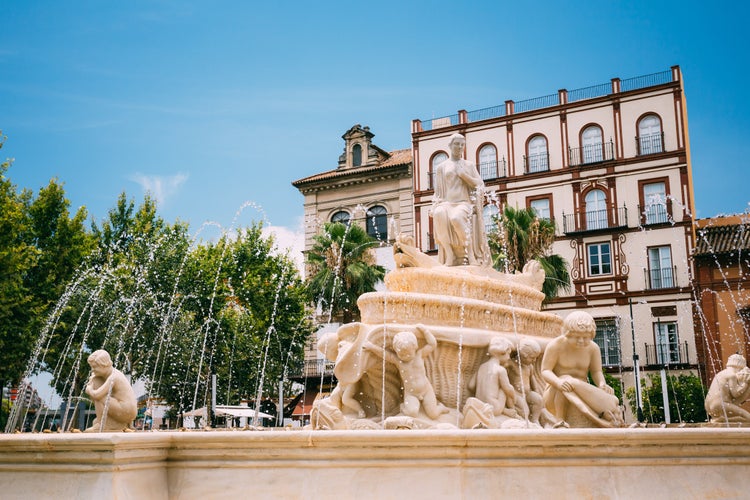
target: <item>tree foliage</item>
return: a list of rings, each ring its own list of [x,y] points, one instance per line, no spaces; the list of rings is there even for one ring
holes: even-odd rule
[[[670,420],[674,422],[704,422],[708,420],[704,406],[705,396],[705,390],[699,377],[693,373],[676,375],[667,374],[667,380]],[[665,421],[661,374],[650,374],[645,381],[642,381],[642,407],[645,419],[651,423],[660,423]],[[635,388],[631,387],[626,390],[626,395],[635,417],[636,404]]]
[[[491,231],[488,237],[489,245],[493,255],[493,267],[499,271],[511,273],[522,270],[527,263],[532,260],[537,260],[545,271],[546,277],[542,290],[545,294],[546,300],[551,300],[562,290],[568,290],[570,286],[570,280],[567,263],[559,254],[549,254],[555,239],[555,222],[548,219],[539,218],[531,207],[519,209],[506,205],[497,218],[497,227]]]
[[[376,284],[384,278],[385,270],[382,266],[375,264],[375,256],[371,249],[379,244],[378,240],[369,236],[363,228],[355,224],[348,225],[339,222],[325,224],[322,232],[314,237],[314,244],[307,254],[307,261],[312,272],[307,285],[309,293],[314,303],[319,305],[334,318],[341,318],[345,324],[359,318],[359,310],[357,306],[357,298],[364,293],[374,291]]]

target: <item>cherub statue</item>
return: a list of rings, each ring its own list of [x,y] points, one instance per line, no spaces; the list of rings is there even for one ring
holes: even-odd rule
[[[359,418],[365,418],[366,414],[360,403],[355,399],[357,384],[339,381],[339,382],[330,395],[327,402],[339,409],[344,413],[348,411],[353,412]],[[351,348],[353,342],[348,336],[344,335],[340,332],[329,332],[322,336],[318,342],[318,349],[322,353],[330,360],[338,362],[343,355]],[[358,328],[360,324],[354,323],[354,325]]]
[[[516,392],[516,409],[532,423],[552,426],[555,422],[555,418],[549,411],[545,409],[542,396],[545,384],[535,364],[542,353],[539,343],[533,339],[523,338],[519,343],[514,359],[508,365],[509,376]]]
[[[602,370],[600,348],[593,341],[596,331],[596,325],[590,314],[582,311],[575,311],[565,318],[562,328],[562,334],[551,341],[546,347],[542,361],[542,376],[549,384],[543,396],[546,408],[554,414],[557,421],[556,426],[568,426],[568,415],[571,408],[575,408],[580,412],[593,424],[600,427],[618,427],[624,425],[620,412],[618,400],[612,388],[607,385]],[[589,374],[595,385],[590,384],[587,379]]]
[[[728,359],[726,368],[717,373],[710,386],[705,401],[705,408],[713,423],[735,423],[750,424],[750,413],[740,406],[750,398],[750,370],[747,366],[745,358],[739,354],[733,354]]]
[[[516,393],[509,379],[507,366],[510,362],[512,344],[506,339],[500,336],[495,336],[490,341],[488,348],[488,354],[492,358],[482,364],[469,382],[469,389],[475,389],[476,398],[492,406],[494,417],[518,418],[515,406]]]
[[[396,333],[393,338],[392,343],[395,354],[368,341],[363,347],[374,354],[384,357],[386,361],[395,365],[398,369],[403,384],[403,402],[401,406],[401,411],[405,416],[417,417],[421,408],[428,417],[434,420],[449,411],[445,406],[438,402],[433,388],[426,375],[425,364],[425,357],[433,351],[437,344],[435,336],[422,325],[416,325],[416,331],[424,337],[426,344],[420,348],[415,333],[407,330]]]
[[[91,368],[91,375],[85,389],[86,394],[90,396],[94,402],[96,417],[92,425],[85,432],[119,431],[130,429],[131,425],[137,414],[137,401],[133,389],[123,373],[113,367],[110,355],[105,350],[97,350],[90,355],[87,361]]]

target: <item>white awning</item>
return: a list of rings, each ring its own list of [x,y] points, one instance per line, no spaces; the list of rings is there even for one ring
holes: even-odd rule
[[[275,418],[274,416],[262,412],[258,412],[254,409],[246,406],[235,406],[217,405],[215,408],[215,415],[230,415],[236,417],[244,417],[255,418],[257,412],[259,418]],[[190,416],[206,418],[207,416],[207,407],[202,407],[189,412],[183,413],[183,416]]]

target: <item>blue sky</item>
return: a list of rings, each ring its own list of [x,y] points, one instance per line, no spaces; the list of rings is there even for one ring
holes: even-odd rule
[[[476,109],[600,83],[667,70],[676,63],[682,67],[687,97],[698,217],[747,211],[750,198],[746,183],[750,154],[750,99],[743,83],[748,80],[747,29],[748,6],[739,2],[592,2],[536,1],[532,7],[522,2],[391,2],[103,1],[47,1],[5,2],[0,19],[0,128],[8,138],[1,155],[16,158],[7,176],[18,186],[37,190],[55,176],[62,182],[74,208],[85,204],[93,218],[102,219],[123,190],[138,202],[148,188],[157,199],[164,219],[189,221],[193,234],[208,220],[227,228],[263,218],[270,225],[299,232],[303,198],[290,182],[335,167],[343,146],[342,134],[357,122],[371,127],[376,145],[388,150],[410,147],[410,120]]]

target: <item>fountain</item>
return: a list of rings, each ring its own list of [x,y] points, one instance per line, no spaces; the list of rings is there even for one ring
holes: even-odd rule
[[[4,498],[48,497],[63,498],[126,497],[151,498],[243,497],[306,498],[335,495],[344,498],[463,498],[508,496],[557,497],[739,498],[745,494],[750,454],[750,433],[740,428],[625,428],[607,407],[609,394],[593,365],[565,353],[571,346],[590,349],[590,323],[585,315],[572,315],[570,322],[541,311],[543,272],[533,263],[516,275],[498,273],[482,262],[445,265],[417,250],[408,237],[399,237],[393,248],[398,268],[387,275],[386,290],[360,296],[361,322],[347,324],[321,340],[320,349],[335,362],[339,384],[330,397],[317,403],[311,428],[293,431],[123,432],[0,435],[0,482]],[[564,401],[551,395],[541,408],[545,382],[568,394]],[[460,263],[468,246],[464,243],[453,248]],[[579,371],[591,372],[593,384],[580,380]],[[734,375],[738,382],[746,383],[744,375]]]

